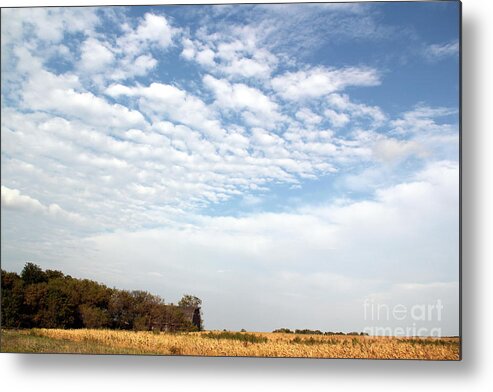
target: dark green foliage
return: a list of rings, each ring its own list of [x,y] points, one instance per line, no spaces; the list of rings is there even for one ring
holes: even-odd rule
[[[301,329],[295,329],[294,333],[293,331],[287,328],[281,328],[273,331],[273,333],[293,333],[303,335],[347,335],[364,336],[368,336],[368,333],[360,332],[362,333],[356,332],[350,332],[346,334],[347,333],[341,332],[323,332],[319,330]]]
[[[326,344],[333,345],[338,343],[336,339],[330,339],[322,340],[316,339],[312,337],[303,339],[298,336],[291,340],[291,343],[295,344],[316,345]]]
[[[21,277],[24,283],[28,285],[33,284],[45,282],[48,280],[46,275],[44,271],[38,266],[32,263],[27,263],[21,273]]]
[[[203,337],[211,339],[216,339],[218,340],[223,339],[236,340],[247,343],[264,343],[268,341],[266,337],[249,334],[242,333],[238,332],[223,332],[217,333],[209,332],[209,333],[200,335]]]
[[[79,310],[84,327],[94,329],[102,328],[106,327],[110,325],[110,321],[108,311],[97,307],[86,304],[79,305]]]
[[[133,322],[136,317],[136,312],[134,304],[134,299],[131,294],[127,291],[118,291],[113,292],[109,300],[108,309],[111,319],[111,327],[117,329],[133,329]]]
[[[26,324],[24,306],[24,288],[22,279],[15,273],[4,272],[2,269],[1,274],[1,296],[2,300],[1,305],[1,315],[2,325],[18,328],[27,326]]]
[[[196,310],[193,315],[192,320],[193,325],[196,327],[196,330],[201,331],[203,330],[203,319],[201,310],[202,300],[195,296],[189,294],[185,294],[181,299],[178,304],[179,307],[184,308],[192,308]]]
[[[195,326],[185,315],[185,309],[165,304],[163,299],[144,291],[128,291],[112,289],[93,281],[85,279],[76,279],[59,271],[48,270],[44,271],[38,266],[32,263],[27,263],[20,275],[1,270],[1,318],[2,328],[111,328],[115,329],[191,331],[199,330],[200,327]],[[201,299],[187,294],[180,302],[189,307],[201,305]]]
[[[65,276],[61,271],[53,270],[47,270],[43,273],[45,274],[47,280],[50,280],[58,278],[64,278]]]
[[[279,328],[281,329],[277,329],[272,332],[274,333],[292,333],[294,332],[287,328]]]
[[[324,333],[319,330],[311,330],[307,329],[299,330],[301,329],[296,329],[295,332],[295,334],[306,334],[317,335],[321,335]]]
[[[202,301],[197,297],[192,295],[186,294],[185,294],[180,301],[179,300],[178,306],[183,307],[200,307],[202,303]]]

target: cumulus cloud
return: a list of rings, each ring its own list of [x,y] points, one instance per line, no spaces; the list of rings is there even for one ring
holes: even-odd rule
[[[347,94],[339,94],[335,93],[329,95],[326,100],[326,105],[330,107],[323,112],[327,116],[334,126],[338,127],[346,125],[350,119],[354,122],[364,119],[369,119],[371,127],[377,127],[383,124],[387,118],[384,112],[377,106],[372,106],[360,103],[356,103],[352,101]]]
[[[158,60],[154,57],[156,52],[163,52],[173,45],[174,38],[180,34],[180,29],[171,26],[166,17],[147,12],[142,18],[137,18],[138,24],[134,27],[124,22],[120,27],[124,34],[117,35],[115,39],[111,36],[90,34],[80,46],[80,56],[78,65],[84,77],[89,78],[100,85],[106,83],[106,79],[115,80],[123,80],[145,75],[157,66]]]
[[[234,78],[250,78],[265,79],[269,77],[276,68],[278,63],[277,57],[264,47],[259,45],[259,29],[252,26],[236,26],[223,33],[207,34],[204,32],[200,38],[193,40],[186,38],[183,39],[183,49],[181,55],[188,60],[193,60],[202,66],[207,68],[209,72],[217,74],[224,75]]]
[[[90,34],[99,23],[99,19],[97,15],[97,9],[85,7],[81,8],[47,7],[29,8],[4,8],[2,12],[2,46],[18,43],[29,35],[38,40],[51,44],[58,43],[63,39],[65,34],[79,33]]]
[[[217,79],[209,75],[205,75],[203,79],[204,84],[212,91],[216,99],[216,103],[220,108],[236,110],[236,111],[247,110],[254,116],[243,113],[249,123],[256,125],[264,124],[268,127],[272,127],[282,118],[278,111],[278,105],[258,89],[246,85],[242,83],[236,83],[232,84],[224,79]]]
[[[11,189],[2,185],[1,188],[1,196],[2,206],[9,208],[29,209],[29,210],[37,212],[44,212],[47,208],[37,200],[25,195],[22,195],[19,191],[15,189]]]
[[[133,29],[127,25],[126,27],[127,31],[125,35],[121,36],[118,40],[118,44],[120,48],[125,48],[126,52],[137,53],[141,52],[143,46],[155,44],[162,48],[165,48],[172,45],[173,37],[178,33],[178,29],[174,28],[169,24],[167,19],[163,16],[150,13],[146,13],[137,28]]]
[[[282,75],[273,78],[271,83],[274,90],[284,99],[294,101],[320,97],[335,92],[344,90],[347,86],[374,86],[380,84],[380,78],[378,73],[375,69],[367,68],[350,67],[337,69],[331,69],[319,67],[310,69],[306,71],[288,72]]]
[[[333,126],[337,128],[346,125],[350,120],[349,116],[345,113],[343,113],[337,112],[331,109],[325,109],[324,114],[329,120]]]
[[[139,106],[141,110],[156,119],[160,119],[165,116],[172,120],[206,132],[211,138],[218,138],[224,136],[224,132],[219,121],[215,117],[213,111],[199,98],[175,86],[161,83],[152,83],[147,87],[140,87],[138,86],[130,87],[119,85],[111,85],[106,91],[107,94],[114,97],[125,95],[139,98]]]
[[[114,60],[114,55],[110,49],[97,40],[93,38],[89,38],[82,44],[81,49],[81,62],[80,66],[84,72],[96,72],[104,69],[111,64]]]
[[[79,82],[78,77],[74,75],[56,75],[45,70],[41,70],[31,75],[22,92],[23,104],[26,108],[33,110],[46,110],[61,114],[69,117],[83,119],[93,125],[108,125],[114,127],[125,127],[143,125],[145,120],[141,113],[118,104],[110,104],[105,99],[95,95],[89,91],[85,91]]]
[[[7,209],[16,209],[30,212],[36,214],[42,214],[54,218],[66,220],[78,223],[82,222],[83,218],[79,215],[75,213],[69,212],[63,209],[57,204],[53,203],[48,205],[43,204],[38,200],[22,193],[16,189],[12,189],[2,185],[1,188],[1,206]]]
[[[307,108],[303,108],[296,112],[296,118],[300,120],[309,125],[314,125],[318,124],[322,121],[322,117],[318,115],[309,109]]]

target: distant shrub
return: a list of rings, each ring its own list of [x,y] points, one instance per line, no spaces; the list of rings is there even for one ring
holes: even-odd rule
[[[237,332],[222,332],[218,333],[211,332],[200,335],[205,338],[214,339],[218,340],[223,339],[235,340],[248,343],[264,343],[268,341],[266,337],[254,335],[255,334],[248,334]]]
[[[295,334],[304,334],[319,335],[323,335],[323,331],[322,333],[320,330],[300,329],[296,329],[295,332]]]
[[[277,329],[272,332],[274,333],[292,333],[294,332],[287,328],[279,328],[281,329]]]
[[[316,339],[312,337],[308,338],[301,338],[298,336],[291,340],[291,343],[296,344],[315,345],[332,344],[336,344],[338,343],[336,339],[325,339],[327,340]]]

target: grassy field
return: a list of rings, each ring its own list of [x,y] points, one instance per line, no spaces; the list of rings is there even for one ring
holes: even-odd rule
[[[203,356],[236,356],[281,357],[334,358],[420,359],[433,360],[459,360],[459,338],[392,338],[384,337],[299,335],[279,333],[241,333],[229,332],[163,333],[104,330],[89,330],[34,329],[30,330],[3,330],[1,337],[1,352],[51,353],[120,354],[194,355]]]

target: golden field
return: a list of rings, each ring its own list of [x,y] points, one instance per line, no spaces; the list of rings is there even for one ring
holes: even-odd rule
[[[1,352],[81,353],[88,354],[123,354],[221,356],[286,357],[330,358],[418,359],[435,360],[459,360],[460,338],[409,338],[327,335],[299,335],[279,333],[246,333],[214,332],[164,333],[82,329],[74,330],[52,329],[34,329],[30,330],[2,330]]]

